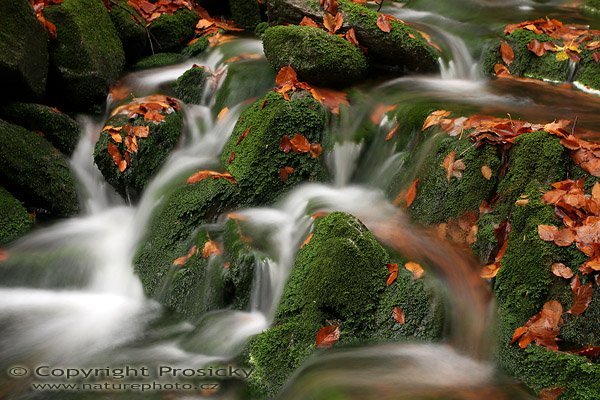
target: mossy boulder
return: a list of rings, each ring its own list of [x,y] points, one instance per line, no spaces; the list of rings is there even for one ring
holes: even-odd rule
[[[438,60],[440,56],[437,52],[418,31],[400,21],[390,21],[391,31],[387,33],[382,31],[377,25],[377,20],[379,13],[362,5],[354,3],[350,0],[339,0],[339,7],[344,19],[344,28],[354,28],[359,42],[368,49],[368,58],[375,63],[401,70],[423,72],[434,72],[439,70]],[[298,24],[305,15],[317,21],[322,19],[323,13],[318,1],[290,0],[273,0],[268,2],[268,13],[270,23],[275,24],[291,23]]]
[[[229,7],[232,18],[238,27],[254,31],[255,27],[262,21],[259,3],[254,0],[229,0]]]
[[[207,81],[212,74],[203,66],[194,65],[193,67],[188,70],[175,81],[174,88],[175,94],[180,100],[186,103],[201,104],[205,90],[205,88]]]
[[[275,74],[265,59],[260,60],[246,60],[233,63],[230,63],[227,69],[227,74],[222,83],[216,95],[214,110],[220,110],[225,107],[231,108],[243,102],[253,98],[260,97],[274,86],[275,82]]]
[[[288,102],[279,93],[271,92],[263,98],[258,100],[242,113],[222,153],[221,160],[236,180],[250,204],[262,204],[272,201],[285,190],[303,181],[313,181],[323,179],[325,175],[325,170],[321,162],[321,156],[316,157],[308,153],[285,152],[280,146],[282,139],[286,135],[291,139],[297,134],[303,135],[311,144],[319,144],[323,142],[328,113],[324,107],[312,98],[308,92],[294,94]],[[293,167],[293,172],[289,173],[287,179],[281,178],[280,170],[286,167]]]
[[[158,53],[153,55],[145,57],[137,61],[137,62],[130,68],[135,71],[154,68],[158,68],[180,63],[185,61],[186,57],[179,53]]]
[[[209,46],[209,42],[207,37],[202,36],[197,38],[193,43],[189,44],[182,50],[181,54],[189,58],[198,56],[206,50]]]
[[[110,17],[120,39],[122,43],[126,59],[128,63],[132,63],[142,55],[148,45],[148,33],[146,29],[144,18],[125,0],[115,0],[111,2]]]
[[[101,133],[94,149],[94,161],[105,178],[121,195],[135,199],[139,197],[150,180],[158,171],[178,141],[182,130],[182,114],[176,111],[166,115],[163,121],[159,123],[149,122],[142,115],[130,121],[126,115],[115,115],[106,122],[107,126],[123,127],[128,126],[134,127],[139,126],[146,126],[150,129],[147,137],[137,138],[138,148],[137,152],[132,152],[126,169],[121,173],[108,150],[109,143],[114,143],[121,152],[123,158],[126,151],[127,128],[123,128],[119,134],[122,138],[122,142],[115,144],[106,130]]]
[[[338,320],[341,326],[340,344],[348,338],[355,338],[375,323],[376,299],[384,292],[387,272],[388,255],[362,223],[350,215],[339,213],[333,213],[317,220],[311,241],[299,251],[292,272],[284,290],[273,327],[252,339],[249,346],[249,361],[255,369],[250,382],[268,396],[274,395],[296,368],[312,353],[316,350],[315,337],[319,329],[327,324],[325,320]]]
[[[0,116],[7,121],[17,124],[33,131],[41,132],[45,138],[64,154],[70,156],[75,149],[79,140],[80,130],[78,123],[72,118],[56,109],[45,105],[29,103],[10,103],[0,108]]]
[[[28,232],[31,227],[32,222],[25,208],[20,201],[13,197],[7,190],[0,186],[0,219],[1,223],[0,232],[0,245],[3,245],[16,239]]]
[[[81,110],[96,109],[104,103],[109,85],[115,82],[123,68],[125,61],[123,47],[116,30],[112,23],[109,15],[101,0],[65,0],[62,4],[47,6],[43,12],[46,19],[56,25],[58,37],[50,42],[50,59],[51,63],[49,83],[51,92],[60,102],[72,109]]]
[[[268,29],[263,33],[262,37],[265,56],[276,71],[289,64],[298,74],[301,79],[319,85],[348,85],[365,77],[369,66],[366,58],[358,48],[342,38],[335,35],[330,35],[318,28],[309,26],[276,26]]]
[[[3,96],[13,99],[40,98],[45,92],[48,68],[48,54],[47,43],[48,39],[45,30],[36,18],[33,8],[27,0],[6,0],[1,2],[2,10],[0,17],[0,62],[0,82],[3,89]]]
[[[170,276],[174,272],[173,261],[185,255],[194,244],[200,244],[197,233],[202,224],[214,221],[218,216],[238,203],[240,197],[238,186],[224,179],[206,179],[194,184],[185,184],[174,189],[171,193],[166,195],[165,199],[161,206],[155,211],[147,229],[148,235],[138,252],[135,262],[135,268],[141,280],[147,294],[155,297],[185,313],[194,311],[185,311],[183,297],[175,295],[175,299],[169,300],[172,295],[169,290],[163,290]],[[181,274],[194,276],[194,268],[201,268],[201,266],[194,267]]]
[[[38,135],[19,126],[0,120],[0,184],[25,202],[28,207],[40,208],[45,209],[58,216],[74,215],[79,209],[75,180],[63,155],[47,141]]]
[[[178,51],[194,36],[194,29],[196,24],[200,18],[194,11],[186,9],[181,9],[173,14],[164,14],[152,21],[148,28],[148,33],[152,42],[152,48],[154,52],[165,52]]]

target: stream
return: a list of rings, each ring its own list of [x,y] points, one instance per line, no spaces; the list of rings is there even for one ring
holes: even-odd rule
[[[17,365],[31,370],[40,365],[75,368],[105,367],[109,365],[167,365],[181,368],[226,364],[240,354],[249,338],[269,328],[299,247],[312,228],[311,214],[322,211],[344,211],[357,216],[385,245],[426,264],[449,292],[452,319],[447,342],[440,344],[391,344],[332,352],[311,360],[299,369],[277,398],[304,399],[336,389],[360,399],[450,398],[455,399],[532,399],[523,389],[497,371],[491,361],[493,345],[490,332],[494,319],[493,302],[484,282],[478,278],[477,264],[469,257],[412,226],[402,212],[387,199],[384,189],[403,166],[403,155],[377,139],[368,145],[354,141],[355,133],[377,103],[389,104],[422,102],[462,104],[483,113],[512,114],[533,121],[576,118],[580,127],[591,128],[600,124],[600,97],[560,85],[483,78],[478,63],[485,41],[507,23],[559,14],[564,22],[589,23],[587,17],[560,1],[414,0],[405,4],[388,2],[381,10],[425,30],[444,49],[440,75],[402,76],[357,88],[366,94],[365,102],[355,105],[331,131],[336,143],[326,160],[332,177],[330,183],[308,183],[295,188],[272,206],[237,210],[249,228],[249,235],[263,243],[252,288],[250,309],[244,311],[224,309],[208,313],[196,322],[169,314],[157,301],[146,297],[132,264],[151,217],[175,183],[201,169],[218,169],[219,157],[245,104],[231,108],[224,118],[216,120],[215,99],[224,77],[215,78],[205,91],[202,105],[184,105],[184,133],[175,149],[139,200],[132,204],[115,193],[93,163],[92,150],[107,117],[78,116],[83,132],[70,164],[78,180],[83,213],[39,229],[5,248],[12,256],[0,266],[0,366],[4,369]],[[133,73],[122,78],[137,96],[158,93],[194,64],[227,74],[226,58],[246,53],[263,53],[260,40],[243,38],[227,42],[183,64]],[[0,387],[0,399],[60,399],[61,394],[29,391],[26,377]],[[201,398],[215,394],[196,391],[168,398]],[[253,60],[267,77],[272,72],[266,60]],[[249,80],[247,91],[262,97],[262,89]],[[384,118],[379,129],[384,133],[394,123]],[[236,398],[227,388],[215,397]],[[107,111],[115,105],[108,97]],[[226,222],[223,215],[216,225]]]

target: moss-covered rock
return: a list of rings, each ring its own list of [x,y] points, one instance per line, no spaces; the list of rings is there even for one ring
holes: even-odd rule
[[[209,46],[209,42],[207,37],[201,36],[195,41],[191,44],[189,44],[182,50],[181,54],[187,57],[197,57],[206,50]]]
[[[327,119],[327,111],[306,92],[294,94],[288,102],[279,93],[271,92],[263,98],[258,100],[242,113],[224,150],[221,157],[222,162],[237,181],[240,188],[250,204],[261,204],[272,201],[284,190],[302,181],[322,179],[326,173],[321,163],[321,157],[315,157],[308,153],[284,152],[279,145],[286,134],[290,139],[296,134],[302,134],[311,144],[322,143]],[[280,170],[289,166],[295,170],[285,179],[280,178]]]
[[[593,15],[597,15],[600,14],[600,0],[585,0],[583,6],[584,11],[589,14]]]
[[[252,30],[262,21],[260,7],[258,2],[253,0],[229,0],[229,4],[231,15],[237,26],[245,29]]]
[[[335,35],[330,35],[318,28],[309,26],[276,26],[268,29],[262,35],[263,45],[266,58],[277,71],[286,65],[291,65],[302,80],[321,85],[337,85],[350,84],[363,78],[366,74],[368,67],[367,59],[358,48],[342,38]]]
[[[148,44],[148,35],[143,17],[125,0],[115,0],[111,2],[110,17],[116,29],[118,35],[122,43],[127,62],[131,63],[138,59],[144,52]]]
[[[73,152],[79,140],[80,132],[79,126],[77,122],[67,115],[54,108],[40,104],[24,103],[10,103],[0,108],[0,116],[4,119],[33,131],[41,132],[45,138],[64,154],[70,156]]]
[[[149,133],[147,137],[137,137],[138,151],[130,153],[130,160],[125,170],[121,173],[108,150],[109,143],[114,143],[124,156],[126,149],[127,128],[122,129],[119,134],[122,138],[122,142],[115,144],[107,130],[101,133],[94,149],[94,161],[105,178],[121,195],[135,199],[142,193],[149,181],[160,168],[178,141],[182,128],[182,117],[179,111],[165,115],[164,121],[158,124],[147,121],[142,115],[130,121],[126,115],[117,115],[107,120],[106,125],[118,127],[133,126],[149,126]]]
[[[205,90],[206,83],[211,74],[205,67],[195,65],[188,70],[175,81],[174,88],[175,94],[180,100],[186,103],[201,104]]]
[[[0,246],[14,240],[25,234],[30,229],[32,222],[29,217],[27,211],[23,206],[20,201],[13,197],[7,190],[0,186]]]
[[[148,32],[152,42],[152,47],[155,52],[162,52],[177,51],[183,48],[184,44],[188,42],[194,34],[194,28],[200,17],[194,11],[186,9],[181,9],[173,14],[163,14],[149,25]]]
[[[166,66],[180,63],[184,61],[186,57],[179,53],[159,53],[143,58],[137,61],[131,68],[133,70],[140,70],[163,67]]]
[[[261,22],[255,27],[254,32],[257,37],[262,37],[262,35],[269,27],[270,26],[268,22]]]
[[[35,98],[41,97],[45,91],[48,67],[48,61],[47,36],[42,26],[38,21],[30,4],[27,0],[2,1],[2,13],[0,13],[0,56],[0,82],[3,89],[3,96],[14,99]]]
[[[200,244],[196,233],[202,224],[214,221],[216,217],[235,205],[239,200],[239,187],[224,179],[206,179],[194,184],[180,186],[165,198],[162,206],[155,212],[147,229],[148,235],[136,257],[135,266],[147,294],[164,300],[172,296],[169,289],[163,290],[173,270],[173,260],[185,255],[194,244]],[[183,298],[179,297],[167,303],[174,305],[174,301],[180,304],[185,304]],[[194,276],[194,269],[181,274]],[[183,306],[178,309],[183,310]]]
[[[262,96],[275,85],[275,74],[265,59],[260,60],[246,60],[228,64],[227,73],[216,95],[214,110],[220,110],[225,107],[231,108],[241,103],[250,99]]]
[[[0,120],[0,184],[25,202],[27,206],[46,209],[56,215],[64,216],[76,213],[79,208],[75,180],[64,157],[43,138],[19,126]]]
[[[103,104],[110,84],[116,81],[124,65],[125,58],[122,44],[108,13],[101,0],[66,0],[61,4],[49,6],[44,9],[44,17],[57,26],[57,38],[50,42],[50,57],[51,65],[49,83],[52,94],[68,107],[78,110],[89,110]]]
[[[357,38],[362,45],[368,48],[368,57],[375,63],[396,68],[401,70],[425,72],[433,72],[438,70],[439,66],[437,61],[440,55],[432,48],[418,31],[399,21],[390,21],[391,29],[389,33],[383,32],[377,25],[377,20],[379,13],[362,5],[354,3],[350,0],[339,0],[339,7],[344,19],[344,27],[355,29]],[[318,1],[290,0],[273,0],[268,2],[268,10],[269,20],[272,24],[299,23],[305,15],[317,21],[322,19],[323,13]]]

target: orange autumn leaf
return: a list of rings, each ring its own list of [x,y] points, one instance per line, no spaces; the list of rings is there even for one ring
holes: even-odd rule
[[[310,144],[306,137],[300,134],[294,134],[290,141],[291,147],[292,145],[292,150],[296,153],[305,153],[310,151]]]
[[[312,157],[314,158],[318,158],[322,153],[322,146],[318,143],[314,143],[310,144],[310,149],[309,151]]]
[[[280,180],[285,183],[287,182],[289,175],[293,173],[295,170],[293,167],[289,166],[285,166],[280,169],[279,174]]]
[[[524,348],[534,341],[539,345],[552,350],[558,350],[557,337],[560,332],[559,324],[562,320],[563,307],[557,300],[552,300],[545,303],[542,310],[527,321],[525,325],[517,328],[514,333],[511,342],[513,344],[518,341],[519,347]]]
[[[389,18],[384,14],[380,13],[378,16],[376,23],[380,30],[384,32],[389,33],[391,30],[391,26],[389,20]]]
[[[342,27],[343,23],[343,19],[342,14],[338,12],[335,16],[331,14],[327,13],[325,15],[323,19],[323,24],[329,33],[334,34]]]
[[[502,78],[511,77],[511,74],[509,70],[505,65],[501,64],[495,64],[494,66],[494,70],[496,77]]]
[[[217,116],[217,121],[220,122],[227,116],[229,112],[229,108],[228,107],[224,107],[224,108],[220,110]]]
[[[301,249],[302,248],[309,244],[312,239],[314,235],[315,234],[311,232],[306,238],[301,245]]]
[[[120,151],[114,143],[110,142],[108,144],[108,153],[112,156],[113,160],[113,161],[118,168],[121,173],[126,169],[127,165],[126,161],[122,158]]]
[[[510,66],[514,60],[515,55],[513,50],[509,44],[507,42],[503,41],[501,44],[500,49],[501,56],[503,60],[506,65]]]
[[[211,256],[214,255],[218,255],[222,254],[222,251],[218,243],[212,240],[208,240],[205,244],[203,248],[202,255],[203,258],[207,259]]]
[[[568,267],[562,263],[553,263],[551,268],[554,275],[567,279],[568,279],[572,278],[574,274],[572,270]]]
[[[406,194],[406,201],[405,208],[407,208],[411,206],[415,199],[417,194],[417,187],[420,181],[419,179],[415,179],[412,183],[408,190]]]
[[[388,275],[386,279],[386,286],[390,286],[397,279],[398,273],[399,271],[397,262],[392,264],[388,263],[386,266],[388,270]]]
[[[592,300],[593,294],[593,290],[592,283],[588,283],[577,287],[574,291],[573,289],[574,295],[573,302],[571,308],[566,312],[574,315],[580,315],[586,311]]]
[[[486,279],[490,279],[494,278],[497,274],[501,266],[498,262],[493,264],[487,265],[483,267],[482,268],[480,272],[480,277]]]
[[[322,328],[317,332],[316,337],[316,348],[330,348],[339,341],[340,335],[340,331],[338,326],[329,325]]]
[[[404,311],[400,308],[398,307],[394,307],[393,312],[393,317],[396,322],[401,325],[405,323],[405,315]]]
[[[188,177],[187,182],[189,184],[194,184],[199,182],[210,177],[214,179],[218,179],[223,178],[234,184],[237,184],[237,182],[231,174],[227,173],[221,173],[213,171],[207,170],[201,170]]]
[[[385,138],[386,141],[388,141],[392,139],[395,135],[399,128],[399,124],[397,123],[392,126],[392,127],[388,132]]]
[[[318,24],[312,19],[310,17],[304,16],[300,22],[299,25],[302,26],[311,26],[315,27],[320,28]]]
[[[539,399],[542,400],[558,400],[563,393],[564,393],[566,389],[561,387],[557,387],[555,388],[550,388],[542,389],[539,394]]]
[[[446,110],[438,110],[433,112],[426,118],[426,119],[421,129],[423,131],[424,131],[430,127],[436,125],[440,124],[440,122],[451,114],[451,112]]]
[[[281,68],[276,77],[276,82],[275,80],[277,86],[293,85],[298,82],[297,75],[295,71],[292,67],[288,65]]]
[[[558,233],[558,231],[559,231],[557,227],[552,225],[538,225],[538,234],[541,240],[546,241],[554,241],[555,237]]]
[[[414,279],[418,279],[422,277],[424,275],[425,271],[420,264],[419,264],[415,262],[408,262],[404,265],[405,269],[406,269],[412,273]]]
[[[249,127],[241,134],[236,142],[236,146],[240,144],[244,138],[246,138],[249,133],[251,132],[252,128],[253,127]]]
[[[490,167],[486,165],[483,165],[481,168],[481,172],[483,177],[487,180],[490,180],[492,176],[492,171]]]
[[[180,257],[173,261],[172,264],[178,266],[183,266],[186,264],[189,259],[195,255],[197,251],[197,247],[194,245],[188,252],[185,256]]]
[[[321,103],[332,113],[337,115],[340,111],[340,105],[344,105],[348,106],[349,104],[346,93],[342,91],[335,90],[327,88],[322,88],[312,87],[310,91],[313,97],[316,100]]]

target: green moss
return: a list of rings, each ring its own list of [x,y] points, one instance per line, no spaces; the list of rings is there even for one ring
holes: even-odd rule
[[[259,256],[253,251],[243,239],[237,221],[233,220],[229,220],[225,225],[223,238],[224,250],[224,259],[229,265],[224,274],[224,295],[226,304],[234,309],[245,310],[249,309],[250,305],[252,286],[255,270],[258,262],[260,262]]]
[[[0,108],[0,115],[6,120],[24,127],[33,131],[38,131],[42,133],[44,137],[58,149],[66,155],[72,154],[78,142],[80,133],[79,126],[75,120],[57,110],[47,106],[39,104],[23,103],[10,103]]]
[[[300,93],[292,96],[290,101],[286,101],[279,93],[271,92],[263,98],[258,100],[242,113],[224,150],[221,157],[223,165],[227,165],[228,171],[235,177],[249,204],[261,204],[272,201],[284,190],[302,181],[323,179],[325,172],[319,158],[314,158],[308,153],[296,153],[292,151],[286,154],[280,147],[281,138],[286,134],[291,138],[296,134],[303,134],[310,143],[322,143],[327,116],[327,111],[307,93]],[[294,167],[294,172],[288,176],[287,182],[283,182],[280,177],[280,169],[286,166]],[[233,161],[229,163],[231,153],[235,154]],[[247,136],[241,139],[245,131]]]
[[[583,5],[583,10],[587,13],[592,15],[596,15],[600,14],[600,0],[585,0],[584,4]]]
[[[467,211],[476,211],[483,200],[489,198],[495,189],[500,163],[495,147],[487,144],[477,149],[471,140],[466,137],[459,139],[442,134],[433,138],[433,144],[426,142],[421,146],[426,155],[423,161],[417,158],[411,160],[418,165],[416,176],[419,181],[416,199],[409,209],[411,216],[417,221],[427,224],[434,224],[441,223],[460,216]],[[453,177],[448,181],[447,172],[443,165],[443,160],[454,150],[456,160],[462,160],[466,167],[462,173],[462,177]],[[492,178],[486,181],[481,171],[482,166],[489,166],[492,171]]]
[[[44,17],[57,26],[57,39],[50,42],[51,80],[50,84],[53,95],[66,105],[78,110],[88,110],[104,103],[109,85],[116,81],[124,65],[125,60],[123,48],[116,30],[112,23],[109,15],[101,0],[65,0],[62,4],[49,6],[44,9]]]
[[[195,184],[181,186],[177,188],[165,198],[162,206],[156,210],[147,229],[148,235],[136,257],[135,266],[146,292],[152,296],[160,296],[165,280],[170,279],[168,275],[174,260],[186,254],[195,242],[196,237],[195,232],[202,224],[213,221],[219,215],[238,202],[239,196],[239,187],[223,179],[207,179]]]
[[[150,180],[158,171],[179,139],[182,127],[182,117],[180,112],[174,112],[166,115],[164,121],[158,124],[149,123],[141,116],[131,121],[124,115],[117,115],[109,119],[105,124],[115,126],[123,126],[127,124],[134,126],[149,126],[149,135],[145,138],[138,138],[138,151],[131,154],[130,162],[124,171],[120,172],[108,150],[108,143],[112,141],[108,133],[101,133],[94,149],[94,161],[108,182],[121,194],[126,197],[138,198]],[[122,142],[116,145],[123,156],[126,152],[125,140],[126,132],[121,131]]]
[[[3,97],[14,99],[21,99],[31,97],[41,97],[45,91],[48,66],[47,36],[44,29],[38,21],[31,6],[27,0],[15,0],[2,2],[2,13],[0,13],[0,49],[0,83],[3,89]]]
[[[262,35],[269,27],[270,26],[268,22],[262,22],[258,24],[257,25],[254,31],[255,35],[260,38]]]
[[[252,30],[256,28],[256,27],[262,20],[260,11],[259,2],[252,0],[230,0],[229,4],[231,15],[237,26],[245,29]]]
[[[196,39],[199,39],[192,44],[187,46],[182,50],[182,54],[187,57],[197,57],[207,49],[209,45],[209,42],[207,38],[203,36]]]
[[[247,60],[228,64],[227,73],[216,95],[214,110],[220,110],[225,107],[231,108],[247,100],[263,96],[269,90],[275,85],[275,74],[269,65],[266,60]]]
[[[344,17],[345,23],[355,28],[357,38],[361,44],[369,49],[369,57],[379,63],[408,69],[412,71],[429,72],[437,71],[439,67],[437,59],[441,56],[431,47],[418,31],[399,21],[390,21],[391,31],[387,34],[377,27],[377,19],[379,15],[376,11],[355,3],[350,0],[340,0],[339,4]]]
[[[131,67],[132,70],[140,70],[163,67],[166,66],[176,64],[183,62],[186,58],[182,54],[176,53],[159,53],[142,58]]]
[[[57,215],[71,215],[77,212],[79,208],[75,182],[65,158],[43,138],[19,126],[0,120],[0,184],[24,201],[27,206],[44,208]]]
[[[568,76],[568,61],[557,61],[555,53],[549,52],[540,58],[526,48],[530,41],[536,39],[541,42],[546,42],[548,41],[560,44],[560,42],[545,34],[537,35],[529,30],[517,29],[503,39],[512,47],[515,56],[512,64],[508,67],[512,75],[558,82],[563,82],[567,80]],[[500,40],[497,40],[490,44],[484,53],[484,59],[483,66],[484,72],[491,75],[495,75],[494,68],[494,64],[503,64],[500,52]]]
[[[10,194],[7,190],[0,186],[0,220],[2,224],[0,228],[0,245],[8,243],[27,233],[31,227],[31,221],[26,210],[20,202]]]
[[[172,14],[164,14],[152,22],[148,28],[152,44],[152,48],[154,52],[164,52],[180,50],[193,36],[195,26],[199,19],[199,17],[193,10],[182,9]]]
[[[584,50],[581,54],[581,59],[578,65],[577,73],[574,78],[575,81],[579,82],[588,87],[595,89],[600,90],[600,64],[594,60],[593,55],[596,51],[592,51]],[[595,36],[593,40],[597,40],[600,38]]]
[[[174,85],[174,90],[177,97],[185,103],[201,104],[207,79],[212,75],[204,66],[193,66],[177,79]]]
[[[111,0],[110,16],[119,37],[122,43],[128,63],[132,63],[142,55],[148,44],[148,35],[143,17],[125,0]]]
[[[363,78],[366,74],[368,67],[368,62],[360,50],[349,42],[337,36],[328,34],[319,28],[307,26],[276,26],[267,29],[262,36],[264,51],[267,59],[276,71],[290,64],[298,74],[301,79],[317,84],[328,85],[347,85]]]

